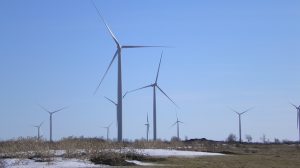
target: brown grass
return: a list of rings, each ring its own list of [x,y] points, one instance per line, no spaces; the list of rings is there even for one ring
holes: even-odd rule
[[[138,160],[148,162],[153,162],[164,166],[162,167],[189,167],[232,168],[300,168],[300,148],[299,144],[240,144],[210,141],[204,140],[188,141],[184,142],[178,141],[159,141],[153,142],[139,141],[118,143],[116,142],[108,142],[97,138],[69,137],[53,143],[50,143],[44,140],[38,141],[34,138],[21,138],[0,142],[0,165],[3,164],[1,158],[26,158],[33,159],[37,161],[50,161],[55,157],[53,150],[64,150],[67,152],[60,157],[69,158],[89,159],[96,163],[103,163],[113,165],[123,165],[130,166],[124,160],[129,159]],[[174,157],[166,158],[160,158],[146,157],[141,154],[138,149],[144,149],[147,148],[174,149],[183,150],[217,152],[225,153],[228,155],[222,156],[199,157],[193,158],[178,158]],[[125,148],[129,151],[127,153],[117,152]]]

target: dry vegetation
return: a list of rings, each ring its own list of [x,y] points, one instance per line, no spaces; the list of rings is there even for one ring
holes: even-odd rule
[[[22,138],[0,142],[0,157],[3,158],[28,158],[37,161],[49,162],[55,157],[87,159],[97,164],[104,164],[118,166],[124,165],[131,166],[132,164],[125,161],[126,160],[137,160],[156,163],[165,167],[185,167],[234,168],[282,168],[296,168],[300,167],[300,148],[299,144],[292,143],[288,144],[263,144],[247,143],[241,144],[210,141],[203,139],[199,140],[179,141],[163,141],[151,142],[139,141],[118,143],[116,142],[109,142],[96,138],[82,138],[69,137],[56,142],[50,143],[44,140],[38,141],[34,138]],[[154,158],[146,156],[140,153],[138,149],[144,149],[147,148],[173,149],[184,150],[226,153],[228,155],[222,156],[187,158],[178,158],[174,157],[166,158]],[[2,163],[0,159],[0,168]],[[126,147],[126,152],[123,151]]]

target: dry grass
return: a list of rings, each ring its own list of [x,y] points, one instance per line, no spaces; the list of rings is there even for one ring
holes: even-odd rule
[[[159,164],[163,164],[163,167],[190,167],[213,168],[300,168],[300,152],[299,145],[275,144],[244,144],[240,145],[234,144],[229,144],[226,148],[229,153],[235,153],[230,155],[220,156],[211,156],[191,158],[182,158],[170,157],[165,160],[156,162]]]
[[[26,158],[33,159],[37,161],[51,161],[55,155],[54,151],[61,150],[66,152],[60,156],[66,158],[88,159],[98,164],[103,163],[111,165],[124,165],[129,166],[130,164],[126,163],[125,160],[130,159],[151,162],[164,165],[164,167],[184,167],[237,168],[293,168],[300,167],[300,146],[297,144],[239,144],[202,140],[188,141],[184,142],[176,141],[159,141],[153,142],[139,141],[118,143],[116,142],[109,142],[96,138],[81,138],[69,137],[53,143],[50,143],[44,140],[38,141],[34,138],[20,138],[12,140],[0,142],[0,167],[2,163],[1,158]],[[224,156],[217,156],[190,158],[177,158],[173,157],[161,159],[163,158],[144,157],[138,150],[147,148],[174,149],[183,150],[215,152],[228,153]],[[127,152],[124,152],[125,147]]]

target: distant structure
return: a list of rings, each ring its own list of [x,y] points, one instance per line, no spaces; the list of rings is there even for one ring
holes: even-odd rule
[[[118,106],[116,102],[112,100],[105,96],[104,96],[106,100],[107,100],[112,103],[112,104],[116,106],[116,112],[117,115],[117,109]],[[118,114],[117,116],[116,114],[116,118],[117,123],[116,124],[118,129],[118,122],[119,124],[118,119]]]
[[[50,111],[45,108],[41,106],[40,106],[43,110],[49,113],[50,117],[50,142],[53,142],[52,135],[52,115],[67,108],[68,107],[64,107],[60,109],[54,111]]]
[[[39,125],[33,125],[33,127],[37,128],[37,134],[38,132],[37,136],[38,142],[40,139],[40,129],[43,123],[42,121]]]
[[[157,138],[157,128],[156,111],[156,88],[164,94],[174,105],[178,108],[177,104],[159,87],[157,82],[158,82],[159,73],[160,69],[161,62],[163,54],[163,52],[162,51],[159,64],[157,73],[156,78],[154,83],[140,88],[129,91],[124,94],[124,98],[128,93],[130,93],[143,89],[150,87],[154,88],[153,89],[153,140],[155,141]]]
[[[298,106],[297,106],[293,104],[292,105],[296,108],[297,112],[297,126],[299,137],[299,143],[300,141],[300,105]]]
[[[150,126],[148,118],[148,112],[147,115],[147,123],[145,124],[146,128],[146,137],[148,143],[149,140],[149,130]]]
[[[241,133],[241,115],[242,115],[252,109],[253,108],[249,108],[248,110],[242,112],[238,112],[238,111],[232,109],[232,111],[233,111],[238,115],[239,121],[239,142],[241,143],[242,142]]]
[[[180,139],[180,135],[179,128],[179,124],[182,123],[183,125],[183,122],[178,120],[178,117],[176,113],[176,117],[177,119],[175,123],[170,126],[173,127],[176,123],[177,127],[177,137],[179,141]]]
[[[108,142],[109,140],[109,130],[112,124],[111,122],[108,126],[104,127],[101,128],[105,128],[107,132],[107,138],[106,138]]]
[[[121,63],[122,55],[121,56],[123,48],[124,49],[137,48],[156,47],[164,47],[162,46],[152,46],[132,45],[121,45],[112,31],[108,25],[93,1],[91,0],[91,1],[97,12],[102,21],[105,25],[109,33],[116,45],[117,49],[108,67],[100,81],[100,82],[95,91],[94,93],[95,95],[97,91],[102,83],[110,68],[116,57],[117,57],[118,61],[118,72],[117,91],[118,98],[117,101],[117,108],[118,134],[118,141],[121,142],[122,140],[122,61]]]

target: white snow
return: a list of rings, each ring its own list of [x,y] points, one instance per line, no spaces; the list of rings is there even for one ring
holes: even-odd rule
[[[61,157],[56,157],[50,162],[35,162],[34,160],[26,159],[0,159],[0,167],[4,165],[5,168],[33,168],[37,167],[54,168],[83,168],[106,167],[110,167],[106,165],[96,165],[89,161],[77,159],[64,159]],[[160,157],[190,157],[213,156],[218,156],[223,155],[225,154],[215,153],[204,152],[190,151],[174,150],[168,149],[134,149],[137,153],[142,154],[147,156]],[[137,161],[135,160],[125,160],[128,162],[134,163],[141,166],[158,166],[158,164],[149,163]],[[66,152],[63,150],[56,150],[58,151],[53,151],[56,156],[60,156],[64,154]],[[131,151],[128,149],[124,149],[126,150],[122,152]]]
[[[135,160],[126,160],[126,162],[133,163],[140,166],[158,166],[158,164],[150,163],[143,162]]]
[[[70,159],[54,158],[54,160],[50,162],[35,162],[34,160],[26,159],[4,159],[3,161],[5,168],[32,168],[36,167],[55,168],[87,168],[104,167],[108,167],[110,166],[102,165],[96,165],[91,162],[77,159]]]
[[[201,152],[193,151],[184,151],[178,150],[160,149],[140,149],[139,152],[149,156],[162,157],[191,157],[208,156],[219,156],[224,154],[218,153]]]

